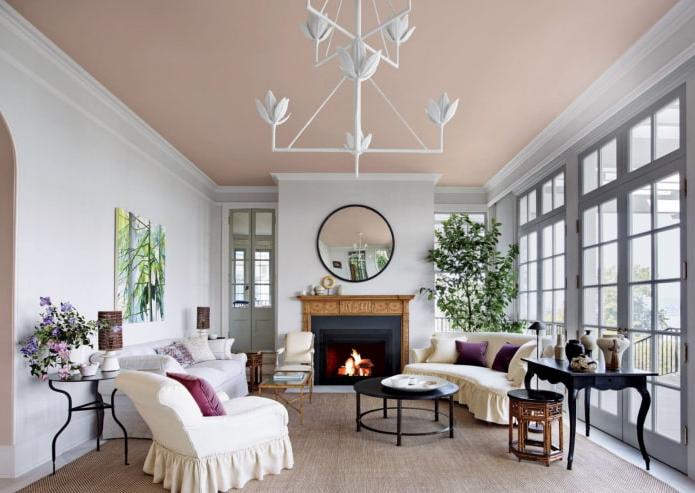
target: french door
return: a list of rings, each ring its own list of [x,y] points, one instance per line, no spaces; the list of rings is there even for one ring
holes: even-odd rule
[[[235,347],[241,351],[273,350],[275,338],[274,309],[274,254],[275,216],[274,211],[261,209],[234,209],[229,212],[229,270],[230,274],[229,283],[229,336],[235,338]]]
[[[687,410],[684,351],[687,312],[685,300],[685,223],[684,156],[624,179],[603,193],[596,193],[580,204],[581,321],[584,330],[591,330],[598,335],[613,335],[622,329],[632,341],[622,363],[658,373],[647,385],[653,402],[645,424],[645,438],[649,454],[681,470],[686,468],[685,433]],[[592,391],[591,423],[604,431],[637,447],[636,421],[641,399],[636,391],[631,389],[623,391]]]

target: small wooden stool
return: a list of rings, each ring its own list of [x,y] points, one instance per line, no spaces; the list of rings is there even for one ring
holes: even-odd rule
[[[248,384],[249,392],[253,392],[257,391],[263,378],[262,374],[263,360],[263,354],[260,351],[256,352],[246,352],[247,358],[246,367],[249,368],[249,375]]]
[[[510,401],[509,414],[509,452],[514,454],[521,462],[521,459],[544,463],[547,467],[554,461],[563,460],[563,424],[562,407],[563,395],[555,392],[542,390],[524,390],[520,389],[507,392]],[[530,422],[540,423],[543,429],[543,441],[528,439],[528,426]],[[552,426],[556,421],[559,425],[559,447],[554,446],[552,442]],[[518,425],[518,438],[514,442],[513,429],[515,418]],[[528,446],[541,448],[541,450],[528,450]]]

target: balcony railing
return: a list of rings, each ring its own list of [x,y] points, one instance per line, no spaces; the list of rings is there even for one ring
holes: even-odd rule
[[[632,348],[632,356],[634,368],[648,370],[652,370],[652,353],[656,350],[656,370],[660,376],[676,373],[680,371],[680,343],[681,337],[679,331],[673,334],[666,332],[647,336],[635,341]],[[633,332],[633,341],[637,334]]]

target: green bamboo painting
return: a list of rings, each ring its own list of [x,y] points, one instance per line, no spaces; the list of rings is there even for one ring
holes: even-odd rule
[[[153,224],[148,220],[118,207],[116,213],[116,229],[115,233],[116,243],[116,307],[123,311],[124,320],[132,323],[164,320],[164,307],[166,248],[166,238],[164,228],[160,225]]]

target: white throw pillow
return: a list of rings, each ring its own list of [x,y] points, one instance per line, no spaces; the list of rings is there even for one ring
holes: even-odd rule
[[[527,364],[521,359],[524,358],[535,357],[537,343],[532,340],[522,345],[516,352],[510,362],[507,375],[508,380],[512,381],[515,386],[520,386],[523,382],[527,368]]]
[[[207,361],[216,360],[215,356],[209,346],[207,336],[195,336],[195,337],[183,339],[181,342],[188,350],[196,363]]]
[[[208,340],[208,344],[212,352],[217,360],[228,360],[233,358],[231,350],[235,339],[233,338],[226,338],[224,339],[216,339]]]
[[[465,341],[465,337],[452,338],[448,337],[433,337],[431,340],[432,351],[426,361],[428,363],[448,363],[452,364],[455,363],[458,357],[458,353],[456,347],[456,340]]]

